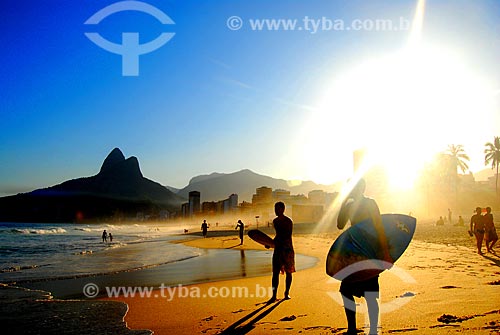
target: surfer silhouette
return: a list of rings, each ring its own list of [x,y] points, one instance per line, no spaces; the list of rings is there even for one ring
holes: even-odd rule
[[[279,277],[280,273],[286,273],[284,299],[289,301],[290,297],[289,294],[292,281],[292,273],[295,272],[295,258],[292,240],[293,223],[291,219],[284,215],[285,205],[282,201],[275,204],[275,213],[277,217],[273,220],[273,224],[276,234],[274,241],[275,246],[273,254],[272,263],[273,274],[272,277],[272,296],[268,303],[276,302],[277,296],[277,291],[279,284]]]
[[[238,222],[235,228],[235,229],[239,229],[239,236],[241,243],[240,241],[240,245],[243,245],[244,230],[245,226],[240,219]]]
[[[392,262],[387,246],[387,241],[384,234],[380,212],[379,208],[375,200],[364,196],[366,185],[364,180],[360,179],[342,204],[338,217],[337,224],[338,229],[343,229],[349,220],[352,226],[369,218],[374,225],[380,238],[381,246],[381,253],[385,261]],[[347,335],[357,334],[356,325],[356,304],[353,297],[364,297],[367,304],[370,323],[370,329],[369,334],[377,334],[379,307],[378,303],[379,293],[379,288],[378,275],[365,280],[353,281],[349,280],[349,276],[342,280],[340,288],[344,305],[345,312],[348,324]]]

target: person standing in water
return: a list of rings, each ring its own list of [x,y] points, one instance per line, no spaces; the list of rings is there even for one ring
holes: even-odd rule
[[[107,242],[108,233],[107,233],[105,229],[102,234],[102,240],[103,242]]]
[[[208,225],[206,222],[206,220],[204,220],[201,226],[202,234],[203,232],[203,237],[205,238],[207,237]]]
[[[245,226],[240,219],[238,222],[235,228],[235,229],[239,229],[239,236],[241,243],[240,241],[240,245],[243,245],[244,231]]]
[[[111,244],[113,241],[113,236],[111,232],[108,234],[110,242]]]
[[[274,239],[275,246],[272,261],[272,268],[273,272],[272,277],[272,296],[268,303],[271,303],[277,300],[277,291],[279,284],[279,277],[280,273],[286,273],[284,299],[289,300],[291,295],[289,295],[292,282],[292,273],[295,272],[295,257],[292,239],[293,223],[291,219],[284,215],[285,205],[283,202],[276,202],[274,207],[276,216],[277,216],[273,221],[273,225],[276,232],[276,235]]]
[[[364,196],[366,185],[364,180],[360,179],[342,204],[338,217],[337,224],[338,229],[343,229],[349,220],[352,225],[369,219],[374,225],[379,236],[381,244],[381,248],[380,253],[384,260],[391,263],[393,262],[389,254],[386,240],[384,232],[379,208],[376,202],[372,199]],[[378,303],[379,295],[379,276],[377,275],[368,279],[359,281],[351,281],[348,276],[341,282],[340,291],[341,292],[348,325],[347,335],[352,335],[357,334],[356,317],[356,304],[353,297],[364,297],[367,304],[370,323],[370,327],[369,334],[378,334],[378,327],[379,307]]]
[[[484,219],[482,215],[481,214],[482,210],[480,207],[476,207],[475,214],[471,217],[470,222],[470,231],[475,235],[478,254],[482,255],[482,244],[484,237],[485,232]]]
[[[493,248],[493,247],[496,243],[498,241],[498,237],[494,223],[493,215],[491,213],[491,209],[490,207],[486,207],[486,213],[483,217],[485,229],[485,242],[487,250],[487,252],[491,252],[494,253]]]

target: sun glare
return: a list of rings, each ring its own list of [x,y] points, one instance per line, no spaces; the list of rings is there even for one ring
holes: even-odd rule
[[[444,150],[449,143],[458,143],[466,145],[474,140],[470,132],[472,118],[487,118],[492,115],[491,92],[480,78],[471,73],[458,55],[446,49],[418,44],[407,48],[398,53],[370,60],[336,77],[331,87],[327,92],[319,112],[312,117],[308,126],[308,139],[304,145],[304,153],[310,163],[309,173],[317,180],[325,180],[331,175],[339,156],[343,159],[350,159],[349,163],[352,167],[352,151],[357,148],[365,147],[373,153],[371,163],[384,166],[387,170],[391,184],[398,187],[410,187],[423,164],[438,152]]]

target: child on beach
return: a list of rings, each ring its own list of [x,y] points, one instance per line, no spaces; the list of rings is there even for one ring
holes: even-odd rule
[[[272,296],[268,303],[276,302],[277,296],[277,291],[279,284],[279,277],[280,273],[286,273],[284,299],[289,301],[290,297],[289,294],[292,281],[292,273],[295,272],[295,258],[292,237],[293,223],[291,219],[284,215],[285,205],[282,201],[275,203],[275,213],[278,217],[273,220],[273,223],[276,233],[274,240],[275,246],[273,254],[272,263],[273,274],[272,277]]]
[[[490,207],[486,207],[486,213],[483,217],[485,229],[485,240],[487,251],[487,252],[491,252],[494,253],[493,248],[493,247],[496,243],[498,239],[498,237],[494,223],[493,216],[491,213],[491,209]]]
[[[392,263],[392,260],[388,252],[387,243],[383,230],[382,221],[378,205],[373,199],[364,196],[366,185],[364,180],[360,179],[342,205],[338,216],[337,225],[338,229],[343,229],[349,220],[352,226],[369,218],[375,226],[380,238],[382,251],[385,260]],[[379,292],[378,274],[377,276],[365,280],[353,282],[349,280],[349,276],[341,282],[340,291],[344,303],[344,307],[348,325],[347,335],[352,335],[357,334],[356,321],[356,304],[353,297],[364,297],[367,304],[370,323],[370,327],[369,334],[378,334],[378,322],[379,308],[378,304]]]
[[[476,207],[475,214],[471,217],[470,224],[470,231],[475,235],[477,248],[478,250],[478,254],[482,255],[482,244],[484,237],[485,230],[484,223],[484,219],[482,215],[481,214],[482,210],[480,207]]]

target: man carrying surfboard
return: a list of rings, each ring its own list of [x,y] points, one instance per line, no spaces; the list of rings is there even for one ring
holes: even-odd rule
[[[338,229],[343,229],[349,220],[353,225],[368,219],[373,223],[380,239],[381,253],[385,261],[393,262],[389,253],[383,227],[379,208],[376,202],[372,199],[364,196],[366,185],[364,180],[360,179],[343,203],[338,216],[337,225]],[[365,279],[353,281],[348,277],[341,281],[340,292],[342,295],[348,326],[347,334],[351,335],[357,333],[356,326],[356,304],[353,297],[364,297],[367,304],[370,323],[370,329],[369,334],[377,334],[379,309],[378,303],[379,293],[379,288],[378,275]]]
[[[283,202],[277,202],[274,207],[276,216],[277,216],[273,221],[273,225],[276,232],[276,235],[274,239],[274,249],[272,261],[272,267],[273,271],[272,280],[272,290],[273,294],[268,303],[276,302],[277,296],[277,291],[279,284],[279,277],[280,273],[286,273],[284,299],[286,300],[290,299],[289,293],[292,281],[292,273],[295,272],[294,252],[292,238],[293,223],[291,219],[284,215],[285,205]]]

